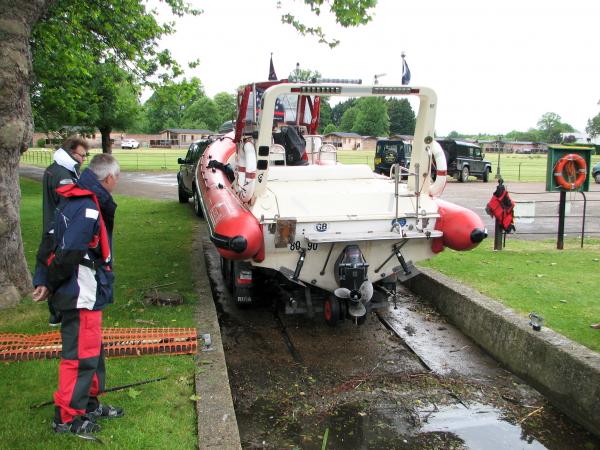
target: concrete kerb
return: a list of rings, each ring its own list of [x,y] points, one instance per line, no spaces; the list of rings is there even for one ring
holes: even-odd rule
[[[416,294],[429,301],[443,314],[479,345],[514,373],[526,380],[543,394],[559,409],[593,433],[600,436],[600,354],[570,340],[546,327],[539,332],[533,331],[526,317],[466,286],[430,269],[421,269],[421,274],[407,281],[406,285]]]
[[[195,287],[199,298],[197,312],[197,328],[199,334],[210,334],[212,343],[212,351],[203,351],[199,349],[195,383],[196,393],[199,398],[197,402],[198,432],[198,448],[202,450],[206,449],[235,450],[241,449],[241,445],[237,422],[232,397],[218,319],[206,267],[201,237],[206,231],[206,226],[202,223],[195,233],[192,257],[192,273],[194,277]]]

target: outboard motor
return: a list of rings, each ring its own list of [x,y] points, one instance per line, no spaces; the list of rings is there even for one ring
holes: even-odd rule
[[[341,287],[335,290],[334,294],[338,297],[349,301],[348,311],[351,316],[356,317],[361,317],[365,315],[367,311],[365,305],[370,301],[373,294],[373,285],[368,279],[367,274],[369,266],[357,245],[350,245],[345,248],[338,258],[334,267],[336,280]]]

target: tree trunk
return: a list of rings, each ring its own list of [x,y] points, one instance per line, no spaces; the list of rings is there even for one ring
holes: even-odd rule
[[[0,5],[0,80],[0,309],[18,303],[21,297],[31,291],[31,277],[26,263],[20,227],[20,194],[18,168],[20,154],[25,151],[33,135],[33,129],[29,91],[32,74],[32,67],[29,41],[33,25],[37,22],[49,3],[49,0],[1,0]]]
[[[99,129],[101,133],[102,148],[102,152],[111,154],[112,152],[112,143],[110,138],[110,134],[113,128],[109,127],[100,127]]]

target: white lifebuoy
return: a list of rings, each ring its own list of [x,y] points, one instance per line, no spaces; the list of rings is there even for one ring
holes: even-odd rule
[[[447,171],[447,161],[443,149],[439,143],[435,139],[430,147],[430,151],[436,165],[436,180],[429,186],[429,195],[432,197],[439,197],[442,193],[446,185]]]
[[[237,191],[238,195],[243,202],[249,202],[254,195],[257,171],[257,158],[255,149],[253,144],[249,141],[243,144],[242,150],[238,153],[237,176]]]

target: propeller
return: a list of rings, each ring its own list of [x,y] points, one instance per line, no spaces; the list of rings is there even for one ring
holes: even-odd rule
[[[335,289],[334,294],[339,298],[351,300],[350,301],[348,309],[349,314],[355,317],[363,317],[367,312],[364,304],[369,302],[373,295],[374,291],[372,283],[366,279],[361,285],[358,291],[342,287]]]

